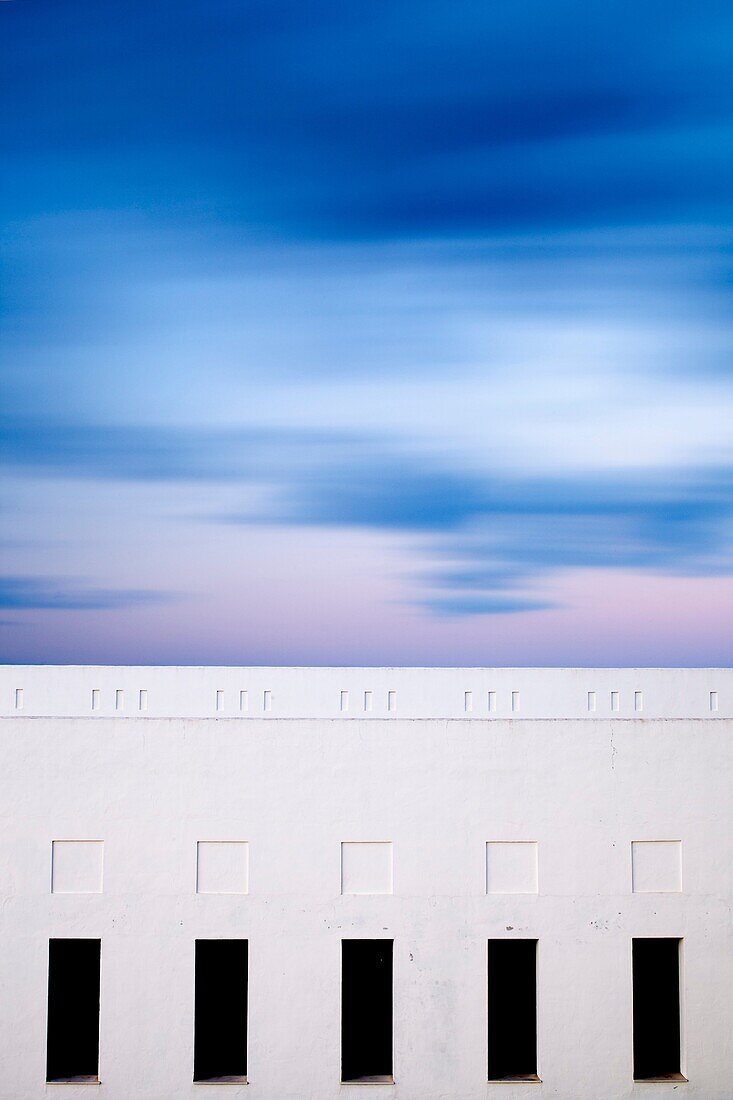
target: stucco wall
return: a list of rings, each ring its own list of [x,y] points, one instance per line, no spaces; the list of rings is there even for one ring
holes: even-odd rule
[[[573,1100],[610,1100],[635,1095],[729,1100],[733,1093],[732,813],[733,675],[730,670],[119,669],[10,667],[0,670],[0,773],[2,780],[0,847],[0,1097],[12,1100],[56,1094],[87,1097],[92,1087],[115,1099],[239,1095],[251,1100],[327,1100],[363,1086],[340,1086],[340,940],[348,936],[394,938],[394,1085],[371,1086],[378,1095],[430,1100],[541,1095]],[[193,1085],[192,1064],[194,940],[218,936],[249,938],[249,1085]],[[97,936],[102,942],[100,1086],[44,1084],[48,938]],[[501,935],[538,938],[539,1084],[486,1083],[486,940]],[[631,1060],[631,938],[637,936],[683,937],[683,1068],[689,1083],[633,1083]],[[351,841],[391,841],[393,894],[341,896],[341,843]],[[486,841],[535,841],[538,846],[537,893],[486,895]],[[196,893],[197,841],[248,841],[248,894]],[[51,892],[52,842],[103,841],[103,889],[97,893]],[[681,841],[681,891],[632,892],[632,841]]]

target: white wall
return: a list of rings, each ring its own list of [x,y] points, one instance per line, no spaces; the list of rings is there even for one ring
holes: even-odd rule
[[[733,1095],[732,813],[733,672],[729,670],[239,669],[6,667],[0,670],[0,943],[0,1098],[87,1097],[90,1086],[117,1100],[239,1095],[251,1100],[329,1100],[361,1086],[340,1086],[340,939],[384,936],[395,940],[395,1085],[371,1086],[379,1096],[445,1100],[541,1095],[573,1100],[608,1100],[635,1095],[727,1100]],[[249,1085],[192,1085],[193,941],[216,936],[250,939]],[[102,939],[100,1086],[44,1084],[48,938],[69,936]],[[542,1084],[486,1084],[486,940],[500,935],[538,938],[539,1066]],[[633,936],[683,937],[684,1028],[683,1065],[689,1084],[632,1083],[630,942]],[[486,841],[532,841],[538,844],[538,893],[486,894]],[[247,841],[248,894],[195,893],[197,841]],[[393,894],[341,895],[343,841],[392,841]],[[632,841],[681,841],[681,891],[632,893]],[[51,892],[51,857],[53,841],[103,841],[103,873],[97,876],[98,847],[86,847],[75,873],[102,887],[94,893]],[[654,883],[644,859],[640,849],[636,884]],[[240,691],[248,691],[246,718],[238,712]],[[373,691],[371,712],[363,712],[364,691]],[[488,691],[496,692],[496,712],[488,714]],[[138,711],[139,691],[147,691],[147,711]],[[239,849],[226,858],[242,871]],[[619,693],[619,711],[611,711],[611,691]],[[588,711],[588,692],[596,692],[596,710]]]

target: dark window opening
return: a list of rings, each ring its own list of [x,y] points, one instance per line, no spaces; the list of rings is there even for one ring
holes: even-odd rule
[[[98,1081],[100,989],[100,965],[101,943],[99,939],[50,939],[49,944],[47,1045],[46,1081]]]
[[[391,1082],[393,1071],[393,940],[342,940],[342,1082]]]
[[[488,940],[488,1080],[537,1080],[536,966],[537,940]]]
[[[675,938],[644,938],[632,940],[633,990],[633,1034],[634,1078],[638,1080],[684,1080],[680,1070],[680,940]]]
[[[244,940],[196,940],[195,948],[194,1081],[241,1081],[247,1077],[247,1036],[248,942]]]

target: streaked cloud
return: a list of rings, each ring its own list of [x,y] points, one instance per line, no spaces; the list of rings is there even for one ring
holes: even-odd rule
[[[116,4],[102,11],[87,0],[74,6],[73,31],[65,10],[46,11],[41,22],[21,4],[6,6],[9,100],[4,125],[15,163],[26,170],[26,189],[15,204],[28,208],[50,184],[62,206],[146,209],[161,219],[217,220],[287,234],[369,236],[522,224],[668,217],[681,206],[730,202],[730,64],[723,44],[730,36],[730,11],[714,0],[691,7],[681,2],[645,5],[588,3],[486,5],[476,0],[426,5],[410,0],[384,5],[361,0],[347,7],[330,0],[303,9],[291,0],[261,5],[223,0],[186,13],[168,1],[135,14]]]
[[[50,610],[54,611],[87,610],[114,610],[161,602],[171,598],[170,594],[158,592],[93,588],[68,578],[49,576],[1,576],[0,581],[0,609],[7,611]],[[5,620],[3,625],[11,625],[13,620]]]
[[[544,602],[522,592],[539,584],[547,574],[570,569],[626,569],[698,576],[727,575],[733,563],[733,466],[674,470],[629,470],[603,475],[560,474],[538,478],[500,470],[492,475],[416,457],[392,439],[276,429],[241,433],[141,428],[108,430],[70,425],[55,429],[10,425],[2,437],[6,462],[59,477],[110,478],[126,481],[222,481],[264,488],[256,507],[213,517],[219,522],[252,525],[319,526],[391,531],[432,539],[433,552],[451,562],[423,580],[425,606],[450,614],[499,613],[542,608]],[[85,595],[73,594],[66,606],[84,606]],[[25,598],[35,599],[32,585]]]

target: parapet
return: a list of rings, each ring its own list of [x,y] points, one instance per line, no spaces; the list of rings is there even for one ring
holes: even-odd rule
[[[689,668],[516,668],[93,666],[0,666],[0,718],[209,718],[219,720],[408,720],[516,721],[711,720],[733,717],[733,669]]]

